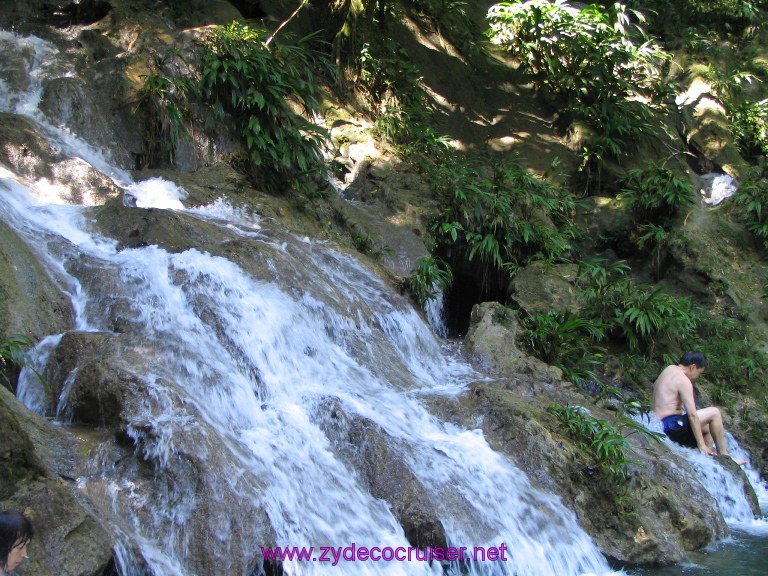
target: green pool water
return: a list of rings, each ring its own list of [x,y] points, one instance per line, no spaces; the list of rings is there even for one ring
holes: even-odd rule
[[[627,574],[633,576],[768,576],[768,527],[758,533],[733,530],[729,538],[707,549],[689,554],[689,562],[679,565],[657,569],[627,570]]]

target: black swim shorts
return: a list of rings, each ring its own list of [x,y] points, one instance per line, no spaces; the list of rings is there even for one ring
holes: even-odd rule
[[[692,431],[687,415],[683,414],[681,415],[671,415],[662,419],[663,428],[665,433],[671,440],[680,445],[692,448],[697,448],[698,446],[696,439]]]

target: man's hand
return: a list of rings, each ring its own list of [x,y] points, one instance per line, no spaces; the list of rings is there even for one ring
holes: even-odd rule
[[[706,446],[702,448],[700,450],[704,455],[709,456],[716,456],[719,454],[710,448]]]

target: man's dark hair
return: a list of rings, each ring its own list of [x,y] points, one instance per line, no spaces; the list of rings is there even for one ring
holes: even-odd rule
[[[678,363],[679,365],[686,366],[696,365],[699,368],[706,368],[708,364],[708,360],[703,353],[695,351],[688,351],[681,357]]]

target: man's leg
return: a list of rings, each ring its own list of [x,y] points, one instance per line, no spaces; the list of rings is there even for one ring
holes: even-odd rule
[[[729,456],[725,436],[725,432],[723,424],[721,412],[717,407],[709,407],[697,411],[701,424],[703,436],[707,446],[711,446],[713,437],[719,455]],[[740,465],[745,465],[747,461],[733,459]]]
[[[707,407],[697,411],[700,421],[705,442],[708,446],[712,447],[712,440],[714,440],[718,454],[723,455],[727,455],[728,453],[722,417],[720,410],[716,407]]]

